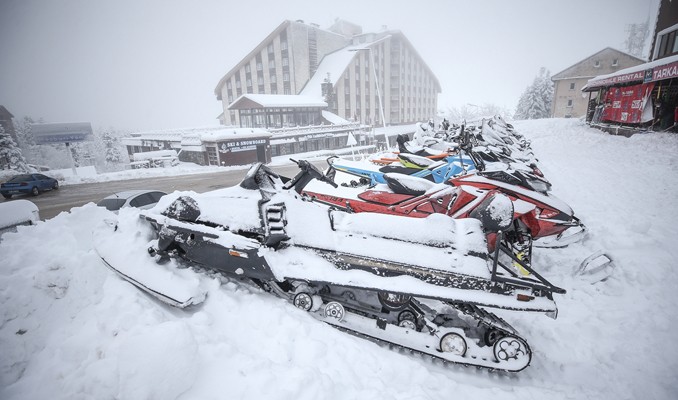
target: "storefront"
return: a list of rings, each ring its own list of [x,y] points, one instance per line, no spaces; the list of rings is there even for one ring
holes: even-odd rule
[[[581,90],[589,93],[589,105],[587,115],[587,122],[606,131],[621,134],[631,134],[638,130],[671,131],[676,131],[676,122],[678,118],[678,56],[673,56],[621,70],[614,74],[599,76],[589,80],[587,85]]]

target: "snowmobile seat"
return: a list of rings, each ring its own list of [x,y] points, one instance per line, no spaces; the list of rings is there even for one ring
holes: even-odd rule
[[[415,196],[423,195],[425,193],[435,185],[435,183],[423,178],[395,173],[387,173],[383,175],[388,186],[394,193],[399,194]]]

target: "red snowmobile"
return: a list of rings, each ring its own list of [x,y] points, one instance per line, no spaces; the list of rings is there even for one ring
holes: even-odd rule
[[[395,173],[385,173],[384,177],[387,183],[368,188],[347,186],[335,188],[317,180],[309,183],[304,189],[303,194],[313,200],[353,212],[369,212],[416,217],[425,217],[434,213],[441,213],[456,218],[465,218],[472,217],[486,204],[499,195],[512,200],[514,215],[502,217],[512,219],[511,228],[503,233],[503,244],[512,249],[515,257],[529,264],[533,239],[536,246],[551,247],[564,247],[583,236],[585,229],[568,205],[553,195],[542,193],[496,179],[491,179],[479,174],[470,174],[451,179],[443,184],[437,184],[421,178]],[[492,252],[496,245],[496,233],[488,233],[488,243]],[[326,175],[333,177],[335,172],[330,168]]]

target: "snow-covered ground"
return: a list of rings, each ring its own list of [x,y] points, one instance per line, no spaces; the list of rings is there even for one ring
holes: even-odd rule
[[[335,330],[279,299],[239,283],[211,280],[207,302],[195,309],[179,312],[145,295],[103,266],[92,248],[92,230],[103,219],[113,215],[90,204],[3,236],[0,246],[0,399],[182,399],[265,398],[269,399],[362,398],[417,399],[441,398],[546,399],[672,399],[678,392],[678,346],[674,336],[678,329],[675,301],[678,224],[678,135],[655,133],[628,138],[611,136],[589,128],[577,120],[550,119],[516,122],[516,128],[530,139],[542,169],[553,184],[553,193],[569,204],[591,231],[588,239],[564,249],[537,249],[534,264],[551,281],[569,291],[556,297],[560,311],[557,319],[515,312],[500,312],[530,343],[534,353],[530,367],[515,375],[441,364],[422,357],[398,352]],[[593,284],[572,273],[582,259],[601,248],[614,258],[618,268],[608,280]]]

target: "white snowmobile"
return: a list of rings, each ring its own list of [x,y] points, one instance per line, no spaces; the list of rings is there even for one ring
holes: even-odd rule
[[[546,313],[555,317],[557,310],[552,293],[566,293],[532,270],[529,278],[514,272],[514,267],[502,264],[499,245],[495,253],[488,253],[484,231],[506,229],[504,216],[514,211],[501,209],[508,201],[488,202],[475,219],[453,219],[442,214],[420,219],[368,213],[351,214],[305,200],[299,193],[311,179],[329,180],[309,162],[299,161],[301,172],[291,180],[285,180],[261,164],[255,164],[238,186],[202,194],[175,193],[164,198],[154,209],[124,213],[94,233],[95,246],[102,260],[122,277],[152,295],[173,306],[186,307],[203,302],[206,293],[196,272],[215,271],[228,277],[244,279],[310,313],[318,319],[348,332],[379,342],[384,342],[451,362],[507,371],[520,371],[529,365],[532,354],[527,342],[506,322],[481,307],[488,307]],[[137,253],[138,263],[128,265],[129,252]]]

